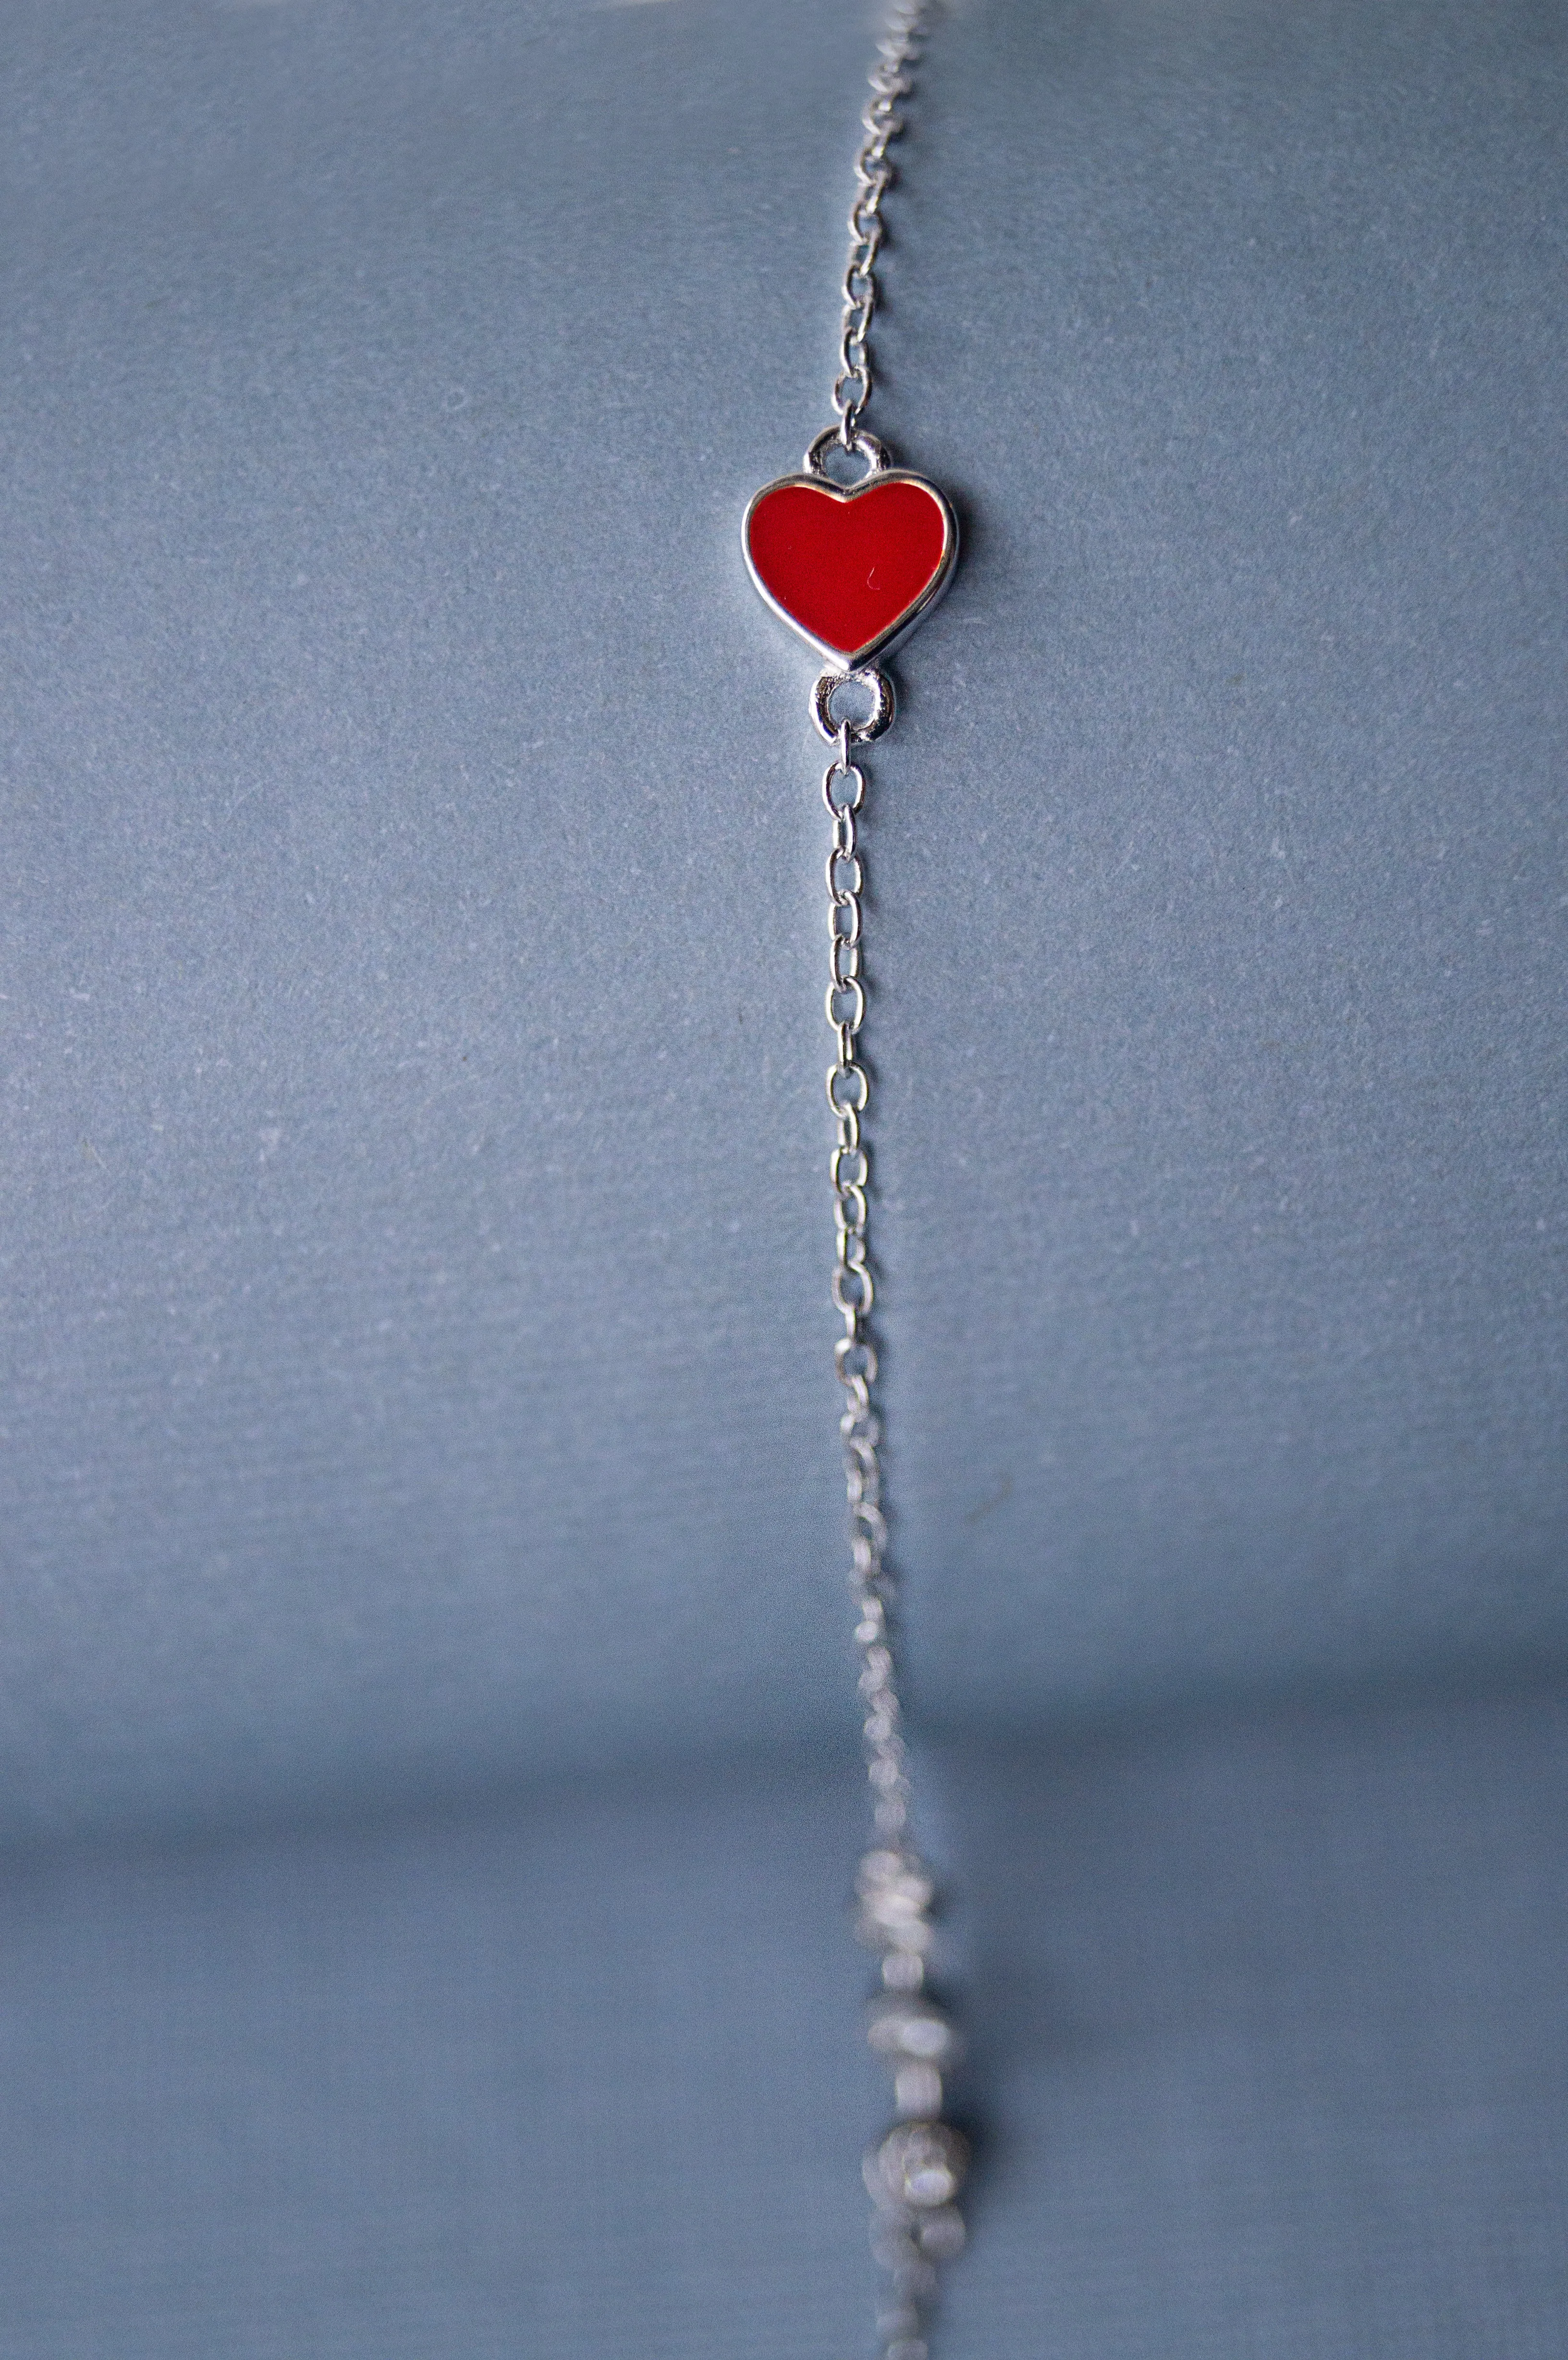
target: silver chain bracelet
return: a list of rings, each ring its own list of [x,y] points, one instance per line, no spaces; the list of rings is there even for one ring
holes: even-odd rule
[[[858,833],[867,781],[855,756],[893,720],[893,688],[878,664],[942,595],[957,558],[957,524],[946,497],[925,479],[892,465],[884,446],[861,425],[874,386],[869,335],[877,301],[876,265],[884,237],[882,202],[894,178],[888,152],[903,126],[898,103],[909,93],[926,0],[897,0],[877,50],[857,158],[833,426],[811,443],[800,473],[768,484],[747,506],[743,536],[747,565],[763,597],[826,661],[810,700],[815,727],[833,749],[821,782],[833,832],[826,867],[831,944],[825,1012],[837,1042],[826,1088],[837,1131],[829,1164],[837,1242],[831,1293],[844,1326],[833,1357],[844,1400],[841,1416],[865,1742],[876,1836],[857,1872],[858,1938],[880,1956],[880,1988],[869,2008],[869,2045],[891,2072],[895,2122],[867,2150],[863,2169],[873,2203],[872,2250],[891,2281],[877,2322],[883,2360],[929,2360],[926,2333],[941,2264],[961,2251],[965,2231],[956,2202],[969,2158],[965,2138],[943,2115],[944,2077],[959,2056],[956,2028],[926,1991],[934,1885],[910,1835],[911,1790],[889,1623],[895,1584],[887,1561],[868,1227],[869,1154],[864,1129],[872,1087],[857,1049],[866,1010],[862,946],[865,874]],[[853,483],[828,475],[833,454],[865,470]]]

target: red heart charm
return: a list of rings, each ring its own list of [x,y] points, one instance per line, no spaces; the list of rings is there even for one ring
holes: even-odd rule
[[[769,605],[823,655],[848,670],[868,663],[910,629],[944,589],[957,553],[956,522],[945,497],[924,479],[903,471],[883,469],[854,486],[839,487],[815,473],[781,478],[758,492],[747,509],[744,530],[745,553],[753,579]]]

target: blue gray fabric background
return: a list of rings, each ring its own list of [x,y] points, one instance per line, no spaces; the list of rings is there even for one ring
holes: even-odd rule
[[[757,608],[738,561],[740,508],[824,423],[851,149],[871,19],[833,5],[467,0],[17,0],[2,23],[5,843],[0,1800],[14,1941],[5,2355],[790,2354],[850,2346],[860,2285],[841,1892],[855,1828],[825,1279],[822,836],[804,658]],[[1534,2356],[1562,2352],[1561,1711],[1543,1688],[1567,1670],[1562,1155],[1566,19],[1554,6],[968,4],[942,14],[912,123],[887,265],[878,429],[963,506],[964,571],[902,666],[903,715],[870,767],[879,1246],[912,1696],[941,1756],[980,2030],[975,2103],[997,2127],[973,2267],[953,2289],[952,2360],[969,2353]]]
[[[843,1925],[848,1860],[860,1828],[845,1762],[474,1812],[35,1863],[9,1876],[3,1928],[5,2353],[29,2360],[795,2360],[869,2351],[869,2276],[856,2155],[880,2102],[857,2038],[861,1979]],[[966,2360],[1559,2360],[1568,2343],[1563,2236],[1563,1797],[1568,1736],[1562,1699],[1541,1697],[1163,1729],[947,1764],[947,1830],[964,1907],[953,1936],[977,2045],[972,2091],[986,2125],[971,2251],[952,2276],[943,2352]]]

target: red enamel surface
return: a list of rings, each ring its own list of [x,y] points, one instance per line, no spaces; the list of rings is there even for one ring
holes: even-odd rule
[[[775,602],[809,634],[846,658],[877,639],[914,605],[941,571],[945,540],[943,512],[935,494],[917,482],[872,483],[847,494],[800,483],[785,484],[760,499],[751,516],[747,543],[755,571]]]

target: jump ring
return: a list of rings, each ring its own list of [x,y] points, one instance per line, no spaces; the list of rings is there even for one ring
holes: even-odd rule
[[[822,672],[812,689],[811,714],[818,733],[827,743],[835,743],[845,729],[852,743],[864,744],[881,737],[895,718],[895,698],[890,680],[874,665],[847,672]],[[831,709],[833,695],[850,681],[868,691],[874,700],[872,712],[866,720],[843,722],[834,719]]]
[[[881,474],[892,465],[889,454],[878,438],[857,427],[852,432],[847,446],[853,454],[866,459],[871,473]],[[825,455],[830,446],[845,448],[839,426],[826,429],[815,438],[806,452],[803,464],[804,472],[823,475]]]

